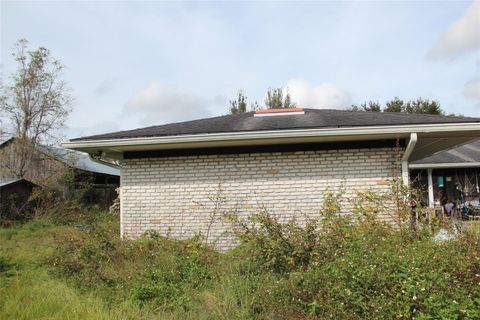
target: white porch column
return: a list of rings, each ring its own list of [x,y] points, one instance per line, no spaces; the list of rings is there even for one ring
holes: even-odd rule
[[[433,183],[432,170],[430,167],[427,171],[428,177],[427,176],[428,182],[428,204],[430,208],[433,208],[434,206],[434,202]]]

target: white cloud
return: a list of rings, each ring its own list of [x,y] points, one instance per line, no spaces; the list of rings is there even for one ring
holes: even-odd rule
[[[310,83],[303,79],[292,79],[287,82],[287,87],[293,102],[296,102],[299,107],[322,109],[343,109],[350,106],[351,102],[351,98],[349,94],[334,85],[330,83],[323,83],[313,86]]]
[[[212,99],[206,99],[190,93],[179,90],[176,86],[154,81],[149,84],[144,88],[135,93],[129,100],[126,105],[124,111],[133,116],[140,116],[140,121],[142,125],[149,125],[190,120],[210,116],[211,112],[208,108],[210,104],[218,104],[220,99],[216,97]]]
[[[451,24],[446,32],[429,51],[428,57],[434,59],[453,58],[463,53],[480,48],[480,1],[477,0],[473,2],[464,15],[458,20]]]
[[[468,98],[473,99],[480,100],[480,78],[475,78],[477,79],[470,80],[470,81],[466,83],[464,90],[464,96]]]

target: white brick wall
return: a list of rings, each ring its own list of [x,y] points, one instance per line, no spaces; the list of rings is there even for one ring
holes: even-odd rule
[[[336,190],[343,184],[346,192],[342,210],[347,213],[353,208],[349,199],[353,199],[358,191],[368,189],[379,192],[385,192],[390,186],[386,182],[400,166],[396,152],[393,148],[373,148],[371,149],[353,149],[222,155],[191,156],[158,158],[130,159],[123,162],[121,185],[121,219],[123,236],[134,238],[142,234],[145,230],[154,229],[177,238],[187,238],[198,232],[206,233],[213,212],[218,216],[232,209],[239,215],[244,216],[257,212],[260,206],[266,207],[269,212],[287,220],[295,216],[299,221],[306,215],[313,217],[318,215],[324,193],[327,189]],[[210,229],[209,241],[221,249],[228,248],[232,243],[232,239],[228,232],[228,224],[216,218]],[[215,211],[215,203],[221,197],[224,201]]]

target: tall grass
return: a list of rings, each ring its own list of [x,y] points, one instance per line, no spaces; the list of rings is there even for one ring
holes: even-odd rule
[[[3,284],[0,289],[1,301],[1,318],[6,319],[120,319],[119,315],[115,315],[107,309],[106,309],[102,300],[92,294],[82,295],[62,281],[51,277],[47,274],[46,270],[17,270],[15,274],[10,277],[7,284]]]
[[[62,319],[146,319],[154,317],[126,302],[117,304],[112,309],[96,291],[83,292],[63,279],[54,276],[50,267],[45,264],[45,259],[55,251],[55,235],[72,229],[71,227],[61,226],[56,226],[43,219],[24,224],[0,229],[0,319]]]

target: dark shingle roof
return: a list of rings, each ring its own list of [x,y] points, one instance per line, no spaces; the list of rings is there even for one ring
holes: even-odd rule
[[[414,164],[428,164],[451,163],[459,163],[480,162],[480,140],[476,140],[473,142],[469,143],[447,150],[439,152],[425,158],[411,162]]]
[[[184,122],[149,127],[72,139],[71,141],[114,139],[152,137],[231,132],[276,130],[291,129],[305,129],[373,126],[421,124],[431,124],[473,122],[480,122],[480,118],[448,116],[395,113],[350,111],[323,109],[305,109],[305,115],[289,115],[258,117],[254,117],[254,112],[216,117]]]

